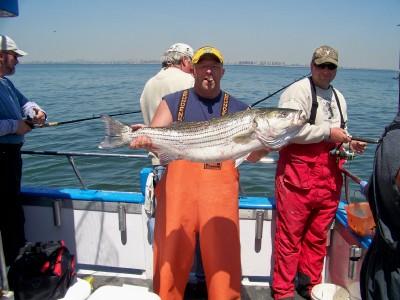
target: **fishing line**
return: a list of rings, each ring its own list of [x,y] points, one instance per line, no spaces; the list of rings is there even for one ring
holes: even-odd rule
[[[276,91],[271,94],[270,94],[264,98],[257,101],[250,105],[250,107],[253,107],[262,102],[270,98],[276,94],[302,79],[311,75],[311,73],[307,73],[309,74],[304,75],[285,86]],[[352,140],[355,140],[372,144],[378,144],[379,140],[379,139],[368,138],[356,136],[352,136]],[[399,102],[400,100],[400,95],[399,97]],[[400,106],[400,101],[399,104]]]
[[[104,115],[98,115],[96,116],[95,116],[84,118],[65,121],[55,122],[49,122],[42,125],[36,126],[33,128],[38,128],[53,127],[68,124],[76,123],[91,120],[98,119],[102,117]],[[250,107],[253,107],[262,102],[270,98],[293,84],[310,75],[310,73],[304,75],[290,83],[286,85],[269,95],[257,101],[250,105]],[[377,139],[371,139],[362,137],[358,137],[354,136],[351,138],[354,140],[362,141],[368,143],[377,144],[379,140]],[[106,114],[110,117],[131,114],[139,113],[142,111],[140,110],[135,110],[137,111],[132,111],[110,114]],[[400,100],[400,95],[399,97],[399,102]]]
[[[91,120],[98,119],[102,117],[102,115],[97,115],[99,116],[95,116],[84,118],[65,121],[55,122],[49,122],[42,125],[36,126],[33,128],[38,128],[53,127],[68,124],[76,123]],[[278,90],[262,99],[261,99],[254,103],[249,106],[252,107],[268,99],[286,88],[298,81],[310,75],[311,74],[306,74],[287,85]],[[135,110],[137,111],[132,111],[120,113],[108,114],[107,115],[111,117],[129,114],[139,113],[142,111],[140,110]]]
[[[250,105],[251,108],[264,101],[270,98],[276,94],[290,86],[295,83],[306,77],[307,77],[312,73],[307,73],[309,74],[304,75],[301,77],[292,82],[276,91],[271,94],[270,94],[264,98],[257,101]]]
[[[49,122],[42,125],[39,125],[34,128],[37,128],[53,127],[57,126],[74,123],[82,122],[84,121],[98,119],[102,117],[104,115],[97,115],[99,116],[95,116],[84,118],[71,120],[67,121],[55,122]],[[106,114],[109,116],[117,116],[130,114],[139,113],[142,111],[140,110],[135,110],[137,111],[121,112],[123,113]]]

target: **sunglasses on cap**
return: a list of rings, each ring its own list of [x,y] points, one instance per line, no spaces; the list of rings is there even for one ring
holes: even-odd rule
[[[320,65],[314,64],[318,69],[323,69],[328,68],[329,70],[333,70],[337,69],[337,66],[335,64],[329,63],[325,63],[321,64],[318,64]]]

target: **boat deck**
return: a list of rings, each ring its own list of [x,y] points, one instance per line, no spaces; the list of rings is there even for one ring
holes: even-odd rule
[[[124,284],[129,284],[139,286],[151,287],[151,280],[132,278],[111,277],[107,276],[99,276],[95,275],[93,283],[93,288],[96,289],[104,285],[121,286]],[[243,300],[272,300],[271,292],[270,287],[266,286],[256,286],[242,285],[241,298]],[[185,293],[184,300],[207,300],[207,295],[206,288],[205,284],[199,283],[188,283]],[[295,298],[296,300],[305,299],[300,296],[296,294]]]

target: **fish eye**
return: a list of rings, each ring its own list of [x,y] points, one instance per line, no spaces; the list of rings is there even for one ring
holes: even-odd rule
[[[285,111],[281,111],[280,116],[282,118],[286,118],[288,115],[289,114]]]

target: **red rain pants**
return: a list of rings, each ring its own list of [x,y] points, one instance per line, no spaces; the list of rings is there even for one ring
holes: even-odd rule
[[[184,292],[194,257],[196,238],[196,233],[199,233],[200,246],[208,293],[208,299],[221,300],[240,299],[241,271],[239,227],[238,196],[239,174],[232,161],[227,161],[220,164],[220,168],[214,164],[208,167],[202,163],[197,163],[181,160],[170,162],[156,189],[157,206],[156,213],[154,249],[154,274],[153,283],[155,292],[164,300],[170,300],[183,299]]]
[[[327,233],[335,215],[340,197],[342,182],[342,176],[336,158],[329,155],[329,150],[336,146],[332,143],[322,142],[321,143],[304,145],[293,144],[281,150],[277,170],[275,186],[277,219],[276,225],[273,280],[272,287],[275,300],[294,297],[294,281],[297,274],[298,278],[297,291],[309,296],[312,287],[321,282],[321,276],[326,249]]]

